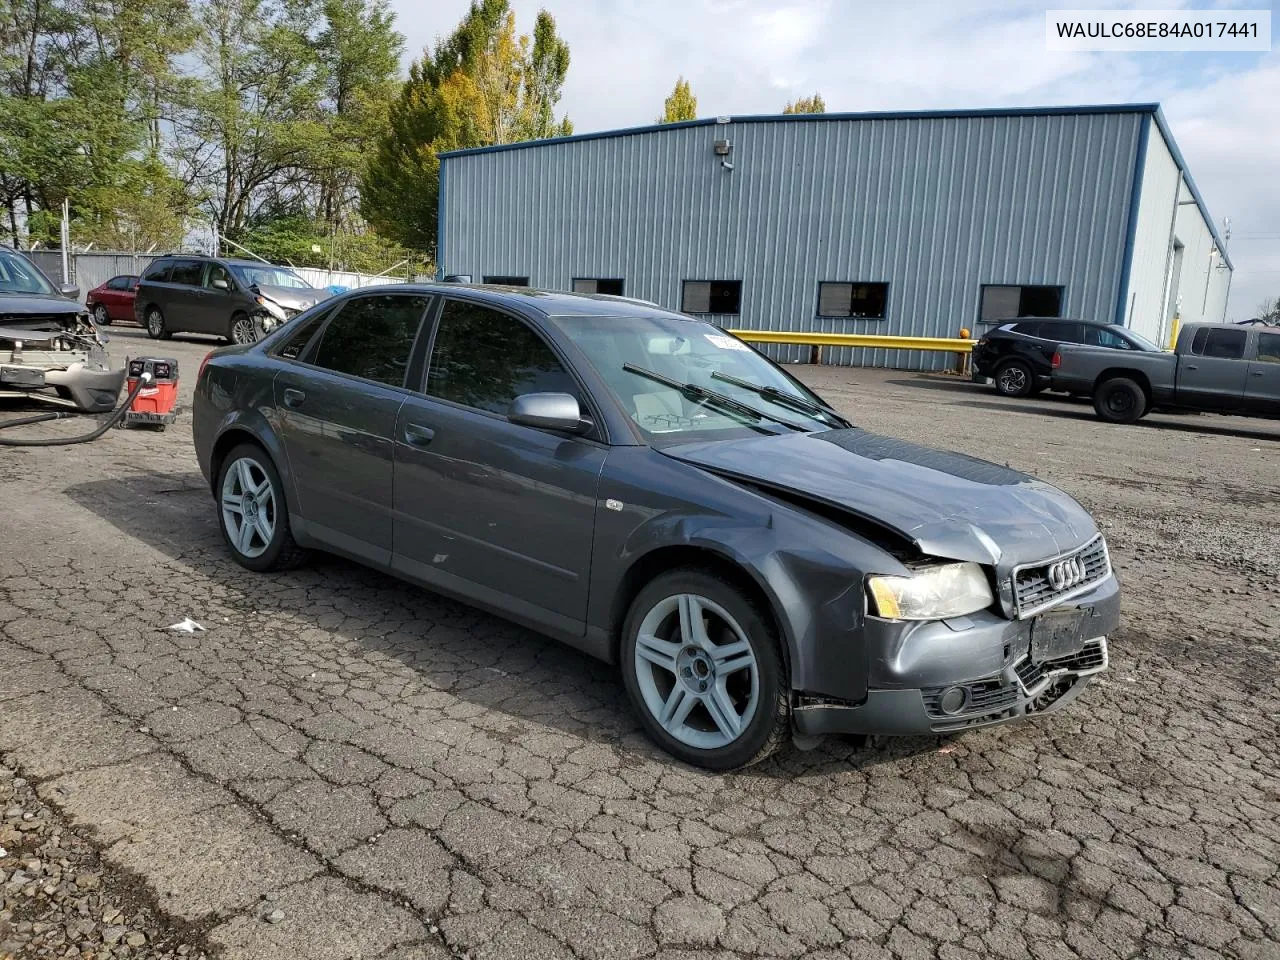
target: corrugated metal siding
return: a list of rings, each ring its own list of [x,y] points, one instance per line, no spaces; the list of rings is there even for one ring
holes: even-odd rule
[[[1154,341],[1162,341],[1166,318],[1164,314],[1171,261],[1175,216],[1182,175],[1158,128],[1152,123],[1148,128],[1148,140],[1138,207],[1128,288],[1122,315],[1127,326]]]
[[[683,279],[743,280],[741,315],[711,317],[723,325],[748,328],[954,336],[961,327],[976,329],[982,284],[1052,284],[1066,287],[1064,312],[1081,316],[1112,316],[1116,302],[1141,113],[1127,114],[801,121],[782,123],[737,122],[446,158],[447,184],[443,205],[444,273],[530,275],[533,285],[568,290],[573,276],[624,277],[628,294],[678,309]],[[823,281],[883,281],[890,284],[885,321],[817,317],[818,282]],[[941,368],[948,357],[902,351],[827,349],[829,362]],[[723,170],[711,142],[731,139],[733,171]],[[807,348],[783,347],[770,351],[783,360],[807,357]]]

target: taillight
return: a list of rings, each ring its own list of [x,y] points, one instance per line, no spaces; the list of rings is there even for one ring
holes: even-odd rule
[[[1052,367],[1056,369],[1060,367],[1062,362],[1061,353],[1057,351],[1055,351],[1052,357],[1051,362]]]
[[[200,364],[198,371],[198,380],[202,378],[206,367],[214,352],[212,351],[204,356]]]

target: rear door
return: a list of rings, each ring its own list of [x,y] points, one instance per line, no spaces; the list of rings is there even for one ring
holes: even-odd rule
[[[309,534],[333,549],[372,564],[389,566],[393,542],[392,531],[393,435],[398,410],[408,395],[403,385],[414,345],[432,298],[420,293],[358,295],[340,304],[301,353],[278,373],[274,382],[275,404],[281,416],[281,432],[293,479],[298,510]],[[292,340],[279,355],[287,361]]]
[[[476,599],[551,629],[581,635],[585,621],[598,478],[609,449],[589,436],[568,435],[510,423],[505,415],[514,397],[530,392],[563,392],[575,395],[585,413],[588,408],[580,385],[542,334],[527,320],[486,306],[446,298],[434,333],[424,393],[410,398],[401,408],[396,433],[395,502],[395,568],[412,577]]]
[[[1259,329],[1254,354],[1248,365],[1245,391],[1246,405],[1250,412],[1273,416],[1280,416],[1280,332],[1265,332]]]
[[[225,266],[216,262],[211,262],[207,265],[202,284],[201,310],[207,331],[226,336],[231,336],[232,292],[235,288],[235,281]],[[215,287],[215,281],[221,281],[226,284],[225,288]]]
[[[1178,400],[1200,408],[1239,412],[1242,408],[1249,363],[1244,359],[1248,336],[1248,330],[1219,327],[1201,327],[1195,331],[1190,353],[1180,356],[1177,371],[1176,395]]]
[[[204,261],[179,259],[174,261],[163,289],[157,296],[165,321],[166,328],[171,332],[207,332],[203,314],[203,295],[201,287],[204,269]]]

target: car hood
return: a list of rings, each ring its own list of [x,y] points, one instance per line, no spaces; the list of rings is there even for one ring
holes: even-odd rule
[[[38,342],[69,333],[92,333],[92,327],[87,321],[83,309],[78,303],[59,296],[52,295],[0,294],[0,340]]]
[[[307,289],[266,285],[259,285],[258,289],[261,294],[280,305],[287,308],[300,311],[308,308],[315,304],[332,296],[328,290],[315,288]]]
[[[773,489],[842,510],[907,538],[925,555],[994,565],[1002,569],[1055,556],[1085,544],[1098,533],[1087,512],[1067,494],[1029,475],[961,454],[935,450],[853,428],[809,434],[792,434],[682,445],[663,449],[664,454],[733,479]]]

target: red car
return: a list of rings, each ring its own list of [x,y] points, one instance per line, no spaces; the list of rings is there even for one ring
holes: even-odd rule
[[[117,320],[134,321],[134,308],[135,288],[140,278],[135,275],[118,275],[88,292],[86,299],[86,306],[99,326],[108,325]]]

